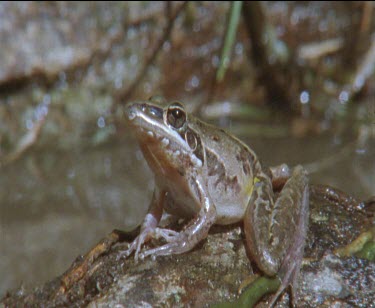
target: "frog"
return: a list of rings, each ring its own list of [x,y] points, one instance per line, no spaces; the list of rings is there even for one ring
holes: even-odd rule
[[[155,179],[155,186],[149,207],[141,225],[139,235],[120,254],[120,258],[128,258],[133,252],[136,262],[149,256],[154,259],[159,256],[165,256],[186,253],[207,237],[210,229],[214,225],[228,225],[242,222],[247,250],[250,257],[264,275],[279,278],[280,286],[269,303],[271,307],[283,291],[290,285],[294,289],[300,270],[308,225],[309,205],[309,184],[307,171],[300,165],[290,168],[285,164],[274,167],[265,167],[252,149],[239,139],[223,129],[206,123],[189,113],[181,102],[177,101],[168,102],[161,97],[153,97],[147,100],[128,103],[125,108],[126,121],[130,130],[134,135]],[[186,224],[179,232],[159,226],[163,212],[186,220]],[[162,240],[159,246],[146,247],[146,243],[153,239]]]

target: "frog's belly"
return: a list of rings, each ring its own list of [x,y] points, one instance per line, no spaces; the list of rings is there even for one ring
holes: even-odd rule
[[[164,207],[165,211],[169,213],[178,217],[187,218],[193,218],[198,213],[200,209],[194,199],[187,198],[184,200],[175,200],[171,198],[167,198]],[[216,214],[215,224],[226,225],[242,221],[243,217],[245,213],[245,208],[238,204],[231,203],[233,204],[216,204]]]
[[[246,208],[238,204],[233,203],[231,204],[218,204],[216,205],[217,217],[215,221],[216,224],[225,225],[235,223],[243,220]]]
[[[186,182],[173,182],[169,181],[167,186],[168,188],[168,193],[164,205],[164,210],[169,213],[178,217],[187,218],[194,218],[198,213],[203,205],[199,202],[203,199],[198,196],[199,192],[197,188],[194,192],[194,188],[193,184],[188,186]],[[241,221],[244,216],[249,197],[244,198],[244,192],[240,192],[239,194],[232,192],[225,194],[221,194],[217,191],[211,192],[209,194],[216,209],[216,213],[215,224],[225,225],[235,223]]]
[[[241,190],[236,191],[225,186],[220,183],[219,184],[216,189],[210,191],[210,195],[215,205],[217,216],[214,223],[224,225],[235,223],[241,221],[242,221],[247,207],[250,200],[251,193],[248,188],[249,185],[241,184],[240,186],[246,188]]]

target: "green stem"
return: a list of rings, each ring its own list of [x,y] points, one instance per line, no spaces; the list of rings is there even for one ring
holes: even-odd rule
[[[222,51],[219,67],[216,75],[216,79],[219,83],[223,80],[225,73],[229,65],[230,59],[230,54],[233,48],[234,43],[238,26],[240,15],[241,13],[242,1],[233,1],[231,4],[230,15],[229,22]]]
[[[250,285],[240,296],[236,301],[232,302],[221,303],[211,306],[211,308],[236,308],[234,307],[243,308],[250,308],[254,306],[264,295],[277,292],[277,291],[280,286],[280,280],[276,277],[272,278],[266,277],[259,277],[252,283]]]

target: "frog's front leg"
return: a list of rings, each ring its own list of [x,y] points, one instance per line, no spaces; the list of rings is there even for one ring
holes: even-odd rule
[[[140,230],[140,234],[136,238],[130,245],[127,250],[119,252],[119,258],[124,257],[128,257],[131,253],[135,252],[135,260],[137,260],[138,256],[143,244],[150,240],[152,238],[161,218],[163,211],[163,206],[165,198],[167,192],[156,187],[154,191],[152,199],[149,210],[145,217],[143,221]]]
[[[214,224],[216,217],[216,208],[200,181],[195,180],[195,186],[197,189],[199,201],[201,205],[201,209],[195,218],[188,223],[181,232],[177,233],[173,236],[171,236],[167,239],[167,244],[151,249],[147,250],[140,255],[140,257],[145,257],[150,255],[153,257],[164,255],[179,254],[189,251],[199,242],[207,237],[210,227]],[[167,229],[158,229],[162,231]]]
[[[309,196],[307,172],[300,166],[296,166],[293,171],[290,178],[286,182],[281,191],[276,201],[274,201],[274,197],[271,178],[260,169],[254,176],[254,186],[252,195],[245,215],[244,226],[248,248],[250,253],[260,269],[266,274],[270,276],[278,276],[281,281],[281,285],[278,291],[271,300],[271,306],[283,290],[290,284],[293,286],[298,275],[303,255],[304,240],[307,232],[307,228],[309,205]]]

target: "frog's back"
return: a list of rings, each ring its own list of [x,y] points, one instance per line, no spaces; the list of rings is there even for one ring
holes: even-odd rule
[[[251,195],[253,182],[253,171],[259,163],[254,152],[249,149],[246,145],[235,137],[229,134],[222,129],[207,124],[197,119],[192,125],[193,130],[199,131],[199,133],[205,154],[204,171],[208,189],[215,204],[218,216],[217,223],[222,224],[234,223],[242,219],[249,200]]]

